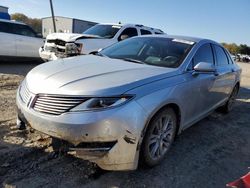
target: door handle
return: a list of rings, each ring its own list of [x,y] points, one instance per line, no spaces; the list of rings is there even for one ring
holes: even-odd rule
[[[231,70],[232,72],[236,72],[236,71],[233,67]]]

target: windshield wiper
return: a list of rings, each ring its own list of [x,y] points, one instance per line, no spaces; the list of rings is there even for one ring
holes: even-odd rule
[[[104,57],[109,57],[99,52],[97,52],[96,55]]]
[[[146,64],[142,61],[130,58],[120,58],[123,60],[135,63],[144,64]]]
[[[92,51],[94,52],[90,52],[89,54],[96,55],[96,56],[109,57],[97,51]]]

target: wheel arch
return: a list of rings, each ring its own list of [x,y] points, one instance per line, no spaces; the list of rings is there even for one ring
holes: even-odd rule
[[[181,122],[181,110],[179,106],[175,103],[169,103],[164,105],[158,109],[154,111],[148,119],[145,125],[141,135],[141,139],[138,144],[137,146],[137,150],[139,154],[139,164],[142,165],[144,160],[142,157],[142,152],[141,148],[143,144],[144,138],[149,125],[152,121],[155,116],[163,110],[169,107],[173,109],[176,114],[177,118],[177,127],[176,134],[175,136],[181,132],[180,126]]]
[[[158,109],[153,112],[148,119],[146,123],[142,132],[142,139],[143,141],[144,135],[145,135],[147,130],[150,123],[156,115],[157,114],[166,108],[168,108],[169,107],[173,109],[176,114],[177,118],[177,129],[176,134],[179,134],[181,130],[180,131],[181,119],[181,110],[178,104],[173,102],[169,103],[168,103],[164,105]],[[140,142],[142,143],[142,141]]]

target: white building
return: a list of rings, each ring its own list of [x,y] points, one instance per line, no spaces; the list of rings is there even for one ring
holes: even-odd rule
[[[73,33],[81,33],[87,29],[93,26],[98,23],[83,20],[79,20],[79,19],[63,17],[59,16],[55,16],[56,30],[56,32]],[[49,34],[54,32],[53,25],[52,17],[45,17],[47,18],[42,18],[42,31],[43,37],[45,37]]]

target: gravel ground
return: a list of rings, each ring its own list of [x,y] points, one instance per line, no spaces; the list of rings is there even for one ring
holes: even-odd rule
[[[24,63],[20,64],[9,63],[11,64],[0,63],[0,186],[5,187],[169,187],[173,188],[178,187],[201,187],[205,188],[218,187],[225,187],[225,184],[249,172],[250,161],[250,64],[243,63],[239,63],[243,70],[242,82],[240,92],[234,110],[230,113],[226,115],[215,112],[206,118],[185,131],[177,137],[176,141],[165,160],[160,165],[150,169],[140,167],[137,171],[117,172],[102,171],[93,164],[67,155],[56,155],[52,150],[50,145],[51,139],[47,136],[30,129],[23,131],[17,130],[15,127],[16,110],[15,103],[15,94],[18,85],[28,71],[37,64]]]

